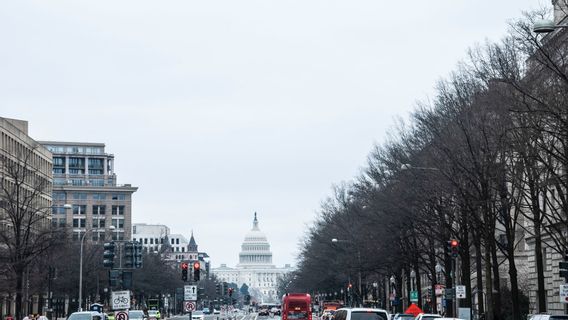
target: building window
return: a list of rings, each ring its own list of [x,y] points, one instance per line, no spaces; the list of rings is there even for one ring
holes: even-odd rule
[[[86,220],[85,219],[75,218],[73,220],[73,227],[76,228],[85,228],[85,224]]]
[[[112,215],[124,215],[124,212],[125,206],[121,205],[113,205],[112,208]]]
[[[85,193],[73,193],[73,199],[76,200],[87,200],[87,194]]]
[[[90,182],[91,185],[94,186],[104,186],[104,180],[102,179],[91,179]]]
[[[102,193],[94,193],[93,196],[93,200],[106,200],[106,194]]]
[[[150,239],[150,244],[154,244],[154,241],[153,240],[155,239],[151,238]]]
[[[105,226],[105,219],[96,218],[96,220],[94,217],[93,222],[93,227],[96,228],[104,228]]]
[[[73,205],[73,214],[76,215],[81,215],[86,214],[86,205]]]
[[[124,228],[124,219],[112,219],[112,225],[116,228],[120,229]]]
[[[124,194],[113,194],[112,196],[112,200],[120,200],[118,201],[126,200],[126,195]]]
[[[106,213],[106,206],[104,205],[93,205],[92,208],[92,214],[95,215],[105,215]]]
[[[180,245],[179,244],[179,238],[176,238],[176,244]]]
[[[182,247],[181,250],[181,252],[185,252],[185,247]]]
[[[171,240],[171,244],[173,245],[175,243],[173,237]]]
[[[53,157],[53,166],[64,166],[65,163],[64,162],[65,159],[62,157]]]

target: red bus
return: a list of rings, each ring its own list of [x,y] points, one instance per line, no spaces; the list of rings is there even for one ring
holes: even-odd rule
[[[311,296],[306,293],[288,293],[283,296],[282,301],[282,320],[312,320],[311,300]]]

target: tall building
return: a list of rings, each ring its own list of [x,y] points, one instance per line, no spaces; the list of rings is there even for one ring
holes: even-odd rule
[[[240,287],[245,283],[249,288],[250,294],[257,299],[257,302],[274,302],[279,299],[277,289],[279,278],[291,271],[290,264],[278,269],[272,262],[272,253],[270,250],[270,245],[266,236],[260,229],[257,215],[255,212],[252,229],[245,236],[244,241],[241,246],[241,251],[239,254],[239,263],[233,268],[223,264],[218,268],[213,268],[212,272],[220,280],[225,282],[234,283]]]
[[[164,225],[156,224],[134,223],[132,229],[132,240],[140,242],[143,245],[144,251],[152,253],[159,253],[167,240],[170,234],[170,228]]]
[[[45,232],[41,229],[49,227],[52,202],[52,158],[51,153],[37,142],[28,136],[28,121],[4,118],[0,117],[0,232],[2,236],[2,242],[0,246],[4,249],[10,247],[18,250],[2,250],[2,258],[0,260],[0,310],[4,314],[16,314],[16,303],[14,297],[16,296],[15,279],[16,275],[13,269],[14,263],[25,263],[26,260],[37,259],[34,247],[42,244],[46,237],[35,237],[40,232]],[[41,311],[37,294],[30,300],[26,298],[22,302],[27,310],[34,313]]]
[[[131,239],[132,215],[132,194],[138,189],[129,184],[119,185],[114,170],[114,155],[105,153],[105,145],[101,143],[84,143],[44,141],[40,142],[53,154],[53,199],[54,205],[52,222],[60,226],[70,226],[73,230],[73,237],[77,239],[88,230],[92,230],[90,238],[94,241],[110,239],[117,240]],[[72,209],[63,208],[63,204],[72,204]],[[112,233],[110,226],[114,226]]]

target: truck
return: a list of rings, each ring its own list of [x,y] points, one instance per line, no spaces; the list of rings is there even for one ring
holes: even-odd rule
[[[311,297],[308,293],[288,293],[283,296],[282,301],[282,314],[281,316],[282,320],[312,320]]]

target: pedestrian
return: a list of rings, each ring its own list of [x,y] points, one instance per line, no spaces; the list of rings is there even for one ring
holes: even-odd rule
[[[38,318],[35,320],[49,320],[45,315],[40,313]]]
[[[5,320],[14,320],[14,319],[10,313],[5,317]]]
[[[25,320],[32,320],[32,316],[31,315],[27,315],[22,319]]]

